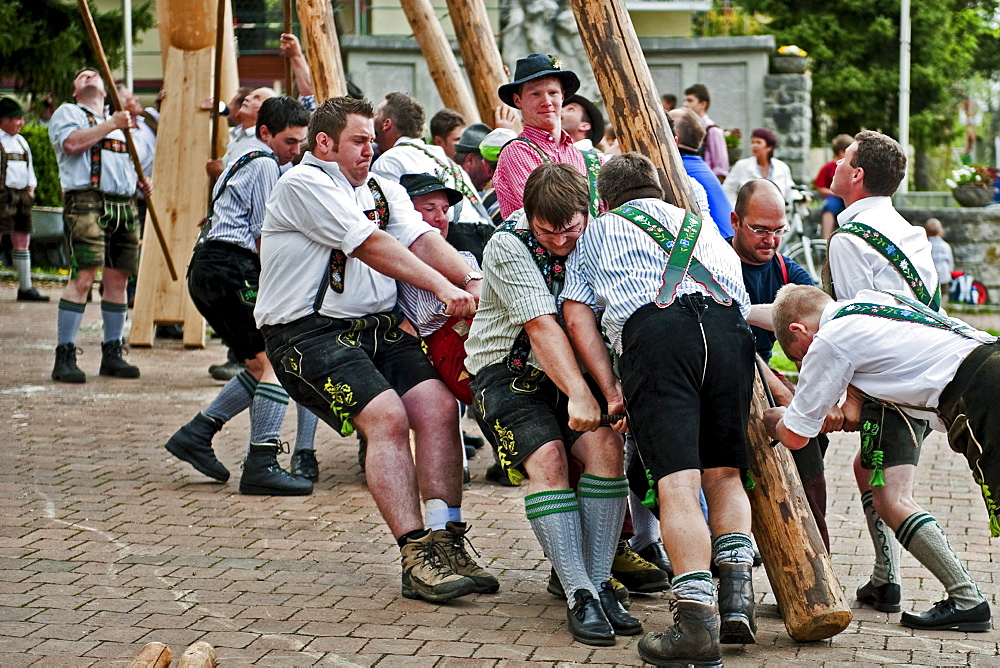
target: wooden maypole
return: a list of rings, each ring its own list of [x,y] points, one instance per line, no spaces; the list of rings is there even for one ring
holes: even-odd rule
[[[764,390],[758,378],[752,403],[749,436],[751,472],[757,484],[749,493],[753,517],[753,529],[789,635],[799,641],[821,640],[843,631],[851,623],[851,613],[811,513],[789,451],[782,447],[772,448],[762,423],[763,410],[767,405]],[[622,0],[571,0],[576,20],[606,106],[624,151],[637,151],[650,157],[659,171],[668,198],[681,207],[698,213],[679,153],[672,136],[630,18]]]
[[[463,79],[455,56],[433,9],[430,0],[401,0],[401,4],[440,96],[445,106],[461,114],[468,124],[480,122],[480,115],[473,98]]]
[[[347,94],[347,87],[332,8],[332,4],[327,0],[297,0],[296,7],[302,33],[303,50],[310,69],[315,97],[317,104],[331,97],[343,96]]]
[[[446,0],[466,71],[480,116],[487,124],[492,125],[495,108],[502,103],[498,95],[498,88],[508,81],[501,56],[489,20],[483,0]]]

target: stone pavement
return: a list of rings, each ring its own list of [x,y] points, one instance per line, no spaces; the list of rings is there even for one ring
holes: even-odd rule
[[[216,646],[222,666],[253,665],[473,665],[640,664],[633,639],[620,638],[616,648],[594,648],[572,642],[565,628],[566,604],[544,592],[548,568],[524,515],[520,491],[484,482],[487,452],[472,460],[474,480],[464,503],[475,547],[501,580],[501,592],[437,605],[401,598],[397,549],[377,513],[356,462],[356,444],[321,425],[317,438],[322,477],[313,496],[294,498],[250,497],[237,494],[240,461],[248,438],[247,417],[237,417],[215,441],[220,458],[234,474],[228,485],[213,483],[164,452],[165,439],[216,394],[220,386],[205,371],[226,356],[216,340],[204,350],[184,350],[178,341],[158,340],[155,348],[133,349],[129,358],[143,370],[139,381],[99,377],[100,317],[97,302],[87,309],[79,343],[87,384],[75,386],[51,382],[58,289],[48,286],[51,304],[14,303],[14,284],[0,284],[0,354],[5,361],[0,383],[0,410],[5,416],[6,463],[0,478],[0,622],[0,666],[125,666],[144,644],[154,640],[170,645],[176,656],[198,639]],[[724,649],[729,666],[828,666],[854,664],[1000,665],[999,634],[915,633],[898,625],[898,616],[858,608],[848,630],[827,642],[799,644],[789,639],[777,614],[763,568],[755,572],[761,626],[757,645]],[[1000,541],[988,539],[982,504],[963,461],[935,434],[926,448],[918,480],[918,501],[937,517],[996,610],[1000,589],[994,552]],[[837,576],[850,593],[865,579],[873,554],[849,471],[856,435],[834,437],[828,457],[830,487],[829,520]],[[907,554],[903,570],[904,607],[922,610],[943,596],[938,584]],[[650,630],[661,630],[671,622],[668,602],[660,596],[635,597],[632,610]],[[287,417],[284,434],[293,437],[294,419]]]

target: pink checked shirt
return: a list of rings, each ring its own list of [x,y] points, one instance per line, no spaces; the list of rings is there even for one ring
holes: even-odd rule
[[[493,179],[494,186],[498,199],[502,216],[505,220],[513,213],[523,207],[523,195],[525,182],[533,170],[543,163],[542,158],[533,147],[521,141],[512,141],[501,152]],[[520,136],[529,139],[545,153],[552,162],[570,164],[587,177],[586,165],[582,153],[574,145],[569,135],[564,130],[558,143],[553,135],[536,127],[526,126]]]

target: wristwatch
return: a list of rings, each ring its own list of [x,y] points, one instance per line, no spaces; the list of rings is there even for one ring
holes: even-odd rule
[[[459,287],[464,290],[468,284],[470,282],[474,280],[481,280],[485,277],[481,272],[477,271],[470,271],[464,278],[461,283]]]

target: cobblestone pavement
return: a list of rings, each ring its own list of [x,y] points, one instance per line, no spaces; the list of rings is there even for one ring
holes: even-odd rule
[[[162,446],[171,433],[214,397],[220,386],[205,371],[226,356],[216,340],[204,350],[184,350],[178,341],[159,340],[154,348],[132,350],[129,359],[142,369],[139,381],[99,377],[100,315],[96,302],[86,310],[80,341],[80,366],[89,376],[85,385],[56,384],[49,380],[54,351],[57,289],[50,304],[14,303],[14,285],[0,285],[0,353],[5,361],[0,386],[6,460],[0,482],[0,666],[125,666],[145,642],[168,643],[177,657],[190,644],[201,639],[216,646],[222,665],[473,665],[640,664],[633,639],[620,638],[615,648],[595,648],[572,642],[566,630],[566,604],[544,592],[548,566],[524,516],[520,490],[493,486],[482,479],[490,455],[482,451],[471,463],[474,479],[463,506],[476,550],[501,580],[501,592],[437,605],[401,598],[398,553],[368,494],[356,461],[356,444],[321,425],[317,438],[322,477],[312,496],[293,498],[247,497],[237,493],[240,462],[248,437],[247,417],[239,417],[214,439],[221,459],[234,475],[228,484],[215,484],[167,454]],[[915,633],[898,625],[899,617],[859,608],[848,630],[826,642],[799,644],[787,637],[762,568],[753,577],[760,599],[758,645],[724,648],[729,666],[829,666],[853,664],[1000,665],[999,634]],[[996,609],[1000,592],[995,553],[1000,541],[988,539],[982,504],[963,462],[936,434],[926,448],[918,478],[918,499],[946,527],[955,548]],[[865,580],[873,555],[849,469],[856,436],[836,436],[828,454],[830,488],[829,519],[837,576],[850,593]],[[906,554],[903,569],[904,609],[923,609],[943,596],[938,583]],[[669,605],[661,596],[635,597],[632,610],[650,630],[663,630],[670,622]],[[294,419],[287,417],[284,433],[292,437]]]

